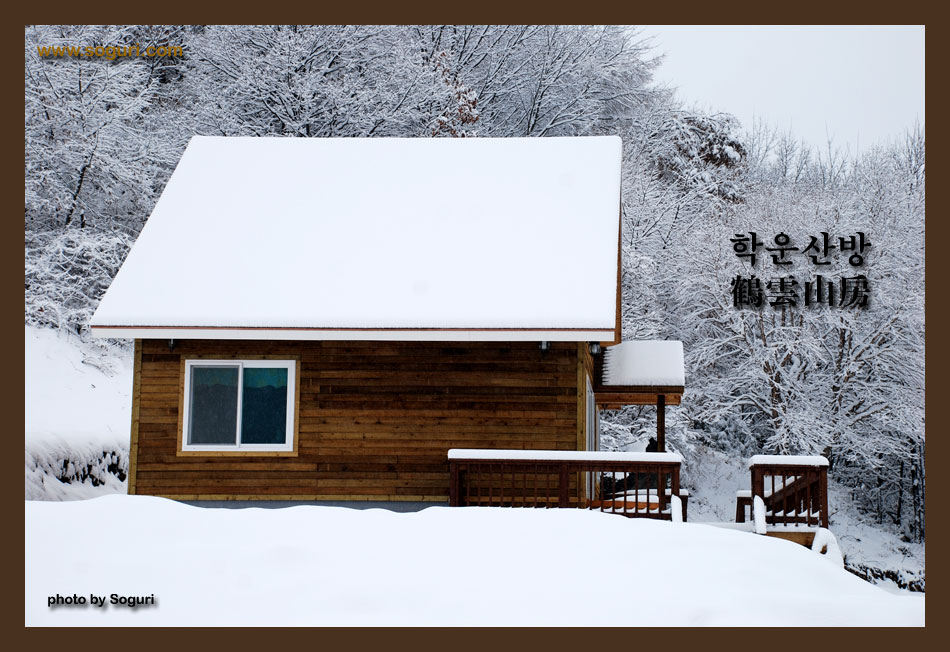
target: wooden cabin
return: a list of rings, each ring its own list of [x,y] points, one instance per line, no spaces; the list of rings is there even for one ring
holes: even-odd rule
[[[640,390],[603,385],[601,350],[620,341],[619,220],[621,143],[618,137],[519,139],[332,139],[196,137],[192,139],[137,240],[92,319],[94,336],[135,340],[129,492],[186,500],[267,499],[322,501],[448,501],[450,448],[586,451],[597,449],[595,405],[680,394],[683,387]]]

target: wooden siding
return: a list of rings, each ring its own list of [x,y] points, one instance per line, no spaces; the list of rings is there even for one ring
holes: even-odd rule
[[[181,340],[169,351],[169,340],[143,340],[137,347],[136,381],[142,395],[134,415],[130,493],[167,496],[182,499],[252,499],[448,501],[449,475],[446,455],[448,448],[497,448],[575,450],[581,442],[584,388],[577,383],[589,369],[585,344],[553,342],[545,352],[534,342],[474,342],[258,341]],[[271,454],[233,456],[181,454],[178,436],[182,359],[188,357],[266,357],[299,358],[296,457],[277,457]]]
[[[593,369],[594,364],[588,343],[580,342],[577,347],[577,450],[586,450],[587,442],[587,430],[586,426],[587,408],[587,401],[586,385],[588,377],[593,385],[594,380]]]
[[[583,353],[585,347],[583,343],[577,343],[576,374],[576,450],[585,450],[586,446],[586,394],[585,373]]]

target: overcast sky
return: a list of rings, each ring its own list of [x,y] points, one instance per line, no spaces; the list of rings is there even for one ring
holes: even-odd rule
[[[678,88],[677,95],[689,105],[732,113],[748,128],[755,115],[816,145],[824,147],[827,132],[838,146],[864,150],[872,144],[899,136],[918,119],[924,125],[924,26],[645,26],[641,35],[654,37],[655,51],[665,53],[665,59],[656,72],[656,82]]]

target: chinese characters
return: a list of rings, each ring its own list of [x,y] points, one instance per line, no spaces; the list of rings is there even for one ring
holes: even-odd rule
[[[768,305],[774,308],[803,306],[810,307],[823,305],[836,308],[866,308],[870,297],[870,288],[867,276],[861,273],[850,276],[842,275],[836,278],[828,276],[828,266],[833,265],[828,255],[837,250],[842,256],[847,255],[847,263],[852,268],[864,267],[866,251],[872,246],[864,231],[844,237],[833,238],[825,231],[816,236],[807,236],[809,243],[803,248],[794,245],[791,236],[782,231],[771,239],[775,246],[765,246],[756,233],[751,231],[747,234],[736,234],[731,240],[736,257],[755,268],[758,258],[770,259],[771,266],[779,275],[760,278],[753,273],[746,277],[739,273],[731,282],[733,306],[739,308],[759,308]],[[798,257],[807,259],[816,270],[824,272],[801,282],[792,274],[782,273],[792,269],[796,252]]]

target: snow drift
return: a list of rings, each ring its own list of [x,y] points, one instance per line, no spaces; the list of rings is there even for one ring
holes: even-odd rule
[[[859,579],[806,548],[783,540],[696,524],[624,518],[583,510],[432,507],[416,513],[309,506],[274,509],[215,509],[194,507],[157,497],[110,495],[81,502],[26,502],[26,625],[191,625],[196,626],[317,625],[549,625],[553,626],[800,625],[924,625],[924,596],[894,595]],[[132,609],[118,605],[48,608],[48,599],[57,595],[112,595],[155,596],[155,604]],[[610,588],[649,586],[651,591],[625,605],[603,602]],[[637,543],[603,549],[602,541]],[[88,536],[64,537],[63,532],[86,532]]]

